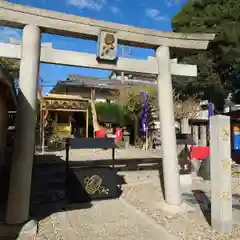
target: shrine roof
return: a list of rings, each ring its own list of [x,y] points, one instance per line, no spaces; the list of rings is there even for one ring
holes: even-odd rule
[[[120,80],[116,78],[109,79],[105,78],[92,77],[88,76],[76,75],[69,75],[69,76],[66,80],[62,81],[59,81],[53,90],[60,86],[69,86],[78,87],[95,88],[102,89],[117,90],[122,86],[135,86],[141,84],[139,81],[130,79],[131,80],[124,80],[123,82]],[[145,83],[148,84],[150,83]]]

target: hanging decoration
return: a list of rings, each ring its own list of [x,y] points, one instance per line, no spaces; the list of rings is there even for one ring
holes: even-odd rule
[[[147,135],[146,134],[148,130],[148,111],[149,109],[148,96],[147,92],[141,92],[140,94],[144,99],[142,110],[140,116],[141,126],[140,130],[143,135]]]
[[[210,119],[214,114],[214,104],[210,102],[208,104],[208,123],[210,127]]]

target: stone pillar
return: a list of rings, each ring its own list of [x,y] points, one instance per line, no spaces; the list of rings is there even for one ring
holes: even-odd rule
[[[210,161],[211,171],[211,218],[212,228],[216,231],[221,233],[232,232],[232,193],[231,162],[230,122],[230,116],[217,115],[210,118],[210,155],[211,163]]]
[[[201,125],[200,128],[200,146],[207,146],[207,126],[205,125]]]
[[[162,142],[163,168],[165,195],[166,203],[170,205],[180,205],[182,202],[180,188],[180,180],[178,164],[177,153],[176,141],[175,126],[174,114],[173,101],[173,94],[171,74],[170,63],[170,58],[169,47],[165,46],[160,46],[156,51],[156,55],[158,63],[158,68],[159,72],[158,79],[158,97],[160,117],[161,138]]]
[[[40,39],[41,35],[39,27],[34,25],[26,25],[23,30],[23,34],[21,58],[19,84],[19,91],[18,100],[19,104],[16,119],[16,140],[14,150],[10,180],[6,221],[9,224],[15,224],[22,223],[28,220],[29,216],[30,193],[31,187],[32,168],[35,143],[35,132],[37,116],[36,107],[37,93],[39,72],[40,54]]]
[[[184,134],[190,134],[191,132],[191,130],[189,124],[189,119],[188,118],[185,118],[181,119],[181,133]]]
[[[193,140],[198,146],[199,142],[199,126],[197,125],[193,125],[192,129],[193,127]]]

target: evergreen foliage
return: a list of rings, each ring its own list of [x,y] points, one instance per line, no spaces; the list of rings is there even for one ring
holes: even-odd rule
[[[190,0],[172,20],[172,27],[174,32],[193,33],[216,33],[216,38],[210,45],[207,51],[198,53],[181,59],[184,62],[192,63],[198,65],[199,71],[197,79],[195,78],[188,78],[187,81],[183,81],[179,78],[175,78],[174,84],[177,91],[188,95],[194,93],[215,103],[216,107],[221,108],[224,100],[228,93],[240,88],[240,0]]]

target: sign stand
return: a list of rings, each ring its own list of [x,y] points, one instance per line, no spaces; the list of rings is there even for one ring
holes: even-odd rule
[[[148,150],[148,131],[146,129],[145,136],[145,150]]]

